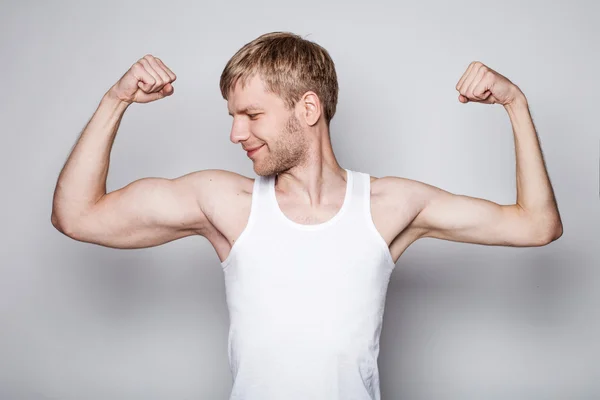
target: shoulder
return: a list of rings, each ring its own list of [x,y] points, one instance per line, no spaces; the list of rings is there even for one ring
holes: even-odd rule
[[[371,176],[371,195],[383,200],[392,200],[405,199],[418,202],[423,201],[434,192],[439,189],[433,186],[417,180],[402,177],[392,176],[387,176],[379,178]]]
[[[192,192],[200,209],[210,223],[205,236],[216,235],[229,235],[231,230],[237,226],[238,222],[244,219],[245,213],[249,213],[255,179],[230,171],[218,169],[207,169],[189,173],[183,177],[185,182],[186,190]]]
[[[251,194],[252,192],[255,179],[230,171],[219,169],[207,169],[192,172],[176,179],[181,185],[194,192],[201,198],[228,196],[235,194],[244,193]]]
[[[390,176],[386,176],[372,180],[371,193],[371,200],[373,204],[387,213],[400,212],[404,212],[414,218],[418,215],[434,200],[446,198],[451,194],[444,190],[435,186],[416,180],[402,177]]]
[[[406,178],[391,176],[387,176],[379,178],[371,176],[371,213],[374,224],[390,248],[395,261],[408,246],[420,237],[422,230],[416,229],[412,224],[416,217],[420,213],[427,202],[426,195],[428,185],[418,181]]]
[[[180,187],[182,192],[188,193],[195,198],[202,211],[209,217],[217,210],[224,206],[229,208],[238,202],[243,202],[251,196],[255,179],[230,171],[219,169],[206,169],[189,173],[173,180]]]

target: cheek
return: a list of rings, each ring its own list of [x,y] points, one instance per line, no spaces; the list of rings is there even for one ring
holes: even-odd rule
[[[277,129],[278,125],[273,121],[261,115],[257,120],[250,121],[249,128],[253,135],[265,140],[271,140],[277,137],[278,130]]]
[[[255,121],[250,121],[248,125],[249,132],[250,132],[253,137],[255,137],[262,138],[264,134],[264,128],[261,123],[257,120]]]

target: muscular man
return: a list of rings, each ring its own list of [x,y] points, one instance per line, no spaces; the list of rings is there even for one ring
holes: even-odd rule
[[[410,244],[426,237],[462,242],[504,246],[543,246],[562,236],[562,224],[525,96],[515,84],[480,62],[472,62],[456,85],[459,101],[503,105],[511,120],[516,147],[517,197],[515,204],[502,205],[483,199],[454,194],[421,182],[396,176],[377,177],[340,167],[331,146],[329,127],[336,110],[338,87],[334,65],[325,48],[291,33],[269,33],[245,45],[229,61],[222,73],[220,87],[233,123],[229,139],[246,151],[257,177],[251,178],[223,170],[199,170],[174,179],[146,178],[135,181],[120,189],[106,194],[106,183],[111,149],[124,111],[133,103],[146,103],[171,95],[176,75],[158,58],[148,55],[138,60],[106,94],[81,135],[59,177],[54,196],[52,223],[57,229],[75,240],[116,248],[144,248],[192,235],[203,235],[213,245],[223,268],[230,319],[228,354],[233,380],[231,399],[258,400],[327,399],[380,399],[378,366],[379,341],[388,282],[395,263]]]

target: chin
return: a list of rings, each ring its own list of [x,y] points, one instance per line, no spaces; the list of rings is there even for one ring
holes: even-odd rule
[[[267,168],[264,168],[264,166],[262,166],[260,162],[254,161],[253,164],[253,168],[256,174],[260,176],[268,176],[272,174],[273,173],[271,169]]]
[[[280,172],[281,172],[276,166],[270,165],[267,163],[262,162],[258,160],[257,160],[253,162],[253,168],[256,174],[262,176],[268,176],[276,174]]]

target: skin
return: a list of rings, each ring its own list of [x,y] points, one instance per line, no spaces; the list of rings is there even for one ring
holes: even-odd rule
[[[254,180],[226,170],[208,170],[196,171],[174,179],[143,178],[110,193],[105,190],[111,149],[122,117],[131,103],[145,103],[173,95],[176,76],[160,59],[147,55],[132,66],[126,73],[103,97],[98,108],[83,131],[60,174],[54,194],[52,223],[59,231],[76,240],[116,248],[142,248],[155,246],[190,235],[200,235],[210,240],[221,262],[225,259],[248,222]],[[517,170],[517,199],[514,204],[502,205],[483,199],[454,194],[419,181],[393,176],[371,177],[371,211],[374,225],[390,249],[392,259],[396,262],[409,245],[418,239],[427,237],[460,242],[519,247],[546,245],[562,236],[562,225],[525,96],[511,81],[479,62],[472,62],[456,85],[460,103],[501,104],[509,114],[515,139]],[[266,91],[260,76],[253,76],[244,87],[238,83],[229,93],[227,107],[233,119],[230,140],[244,150],[264,146],[251,157],[255,174],[264,176],[276,173],[276,197],[281,210],[290,219],[301,224],[317,224],[331,219],[342,205],[346,186],[346,171],[338,164],[332,149],[321,103],[316,93],[307,91],[290,110],[276,94]]]

